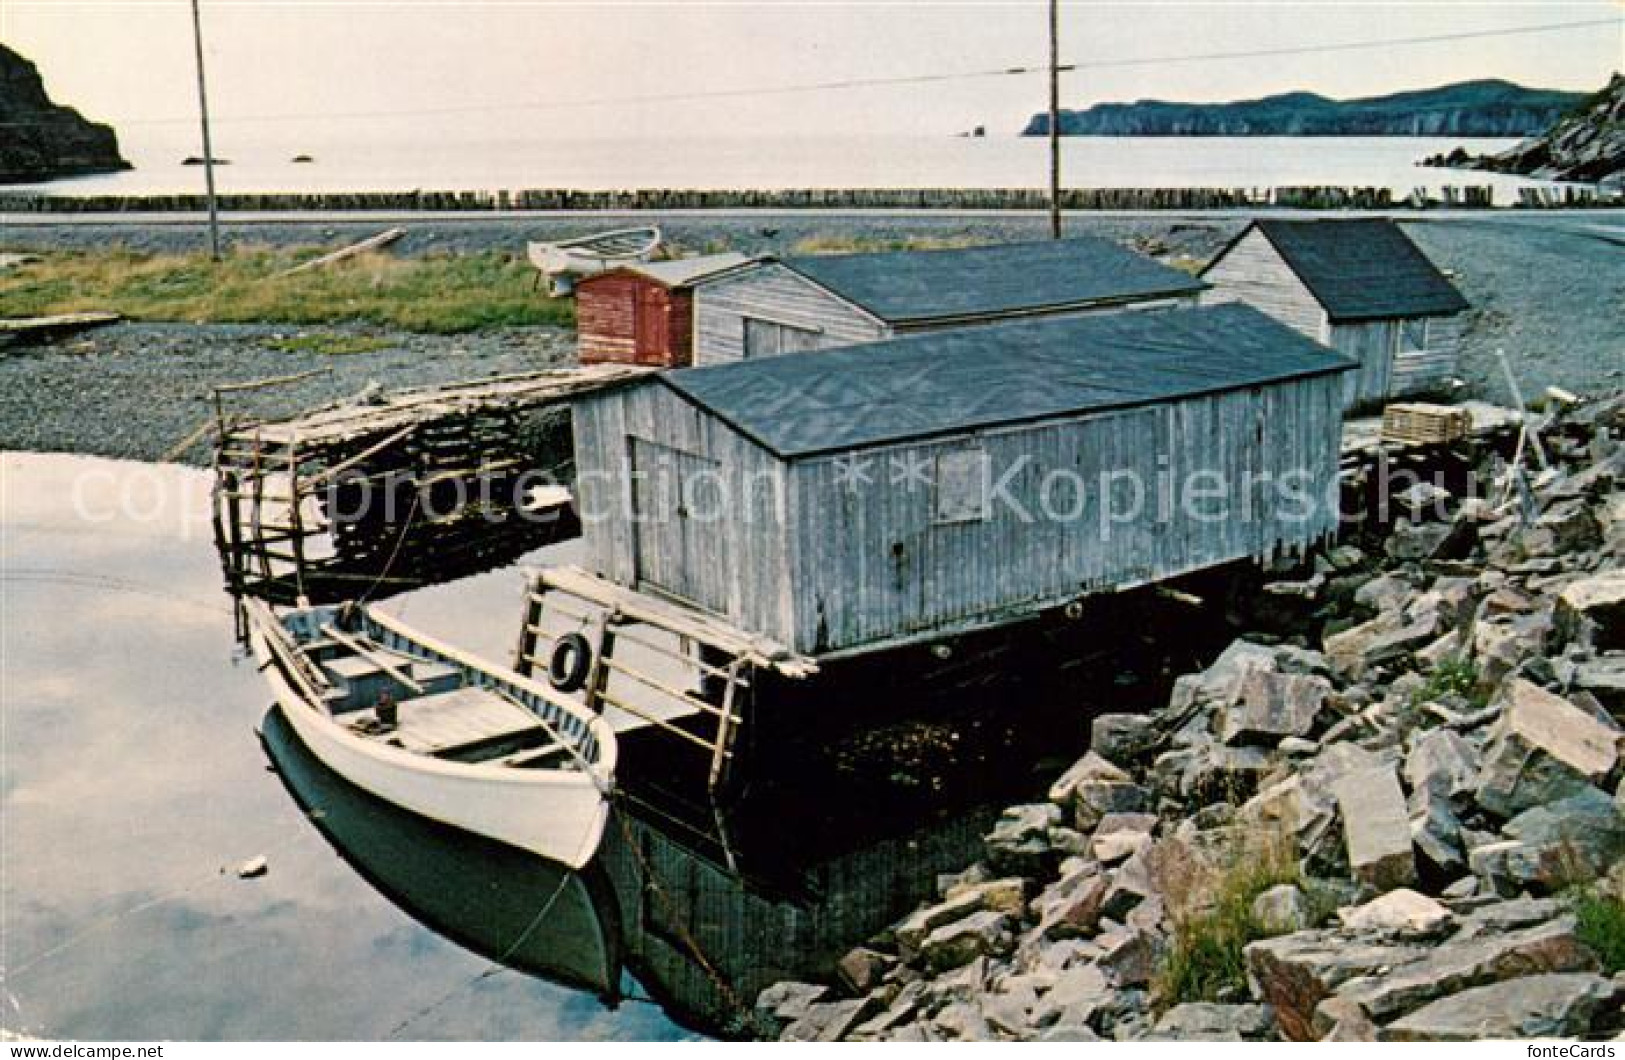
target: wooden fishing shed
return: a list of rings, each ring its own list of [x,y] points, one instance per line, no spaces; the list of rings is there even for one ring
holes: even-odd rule
[[[693,288],[700,280],[749,261],[744,254],[728,253],[658,262],[629,264],[577,280],[575,288],[579,359],[582,364],[616,363],[658,367],[684,367],[692,364]]]
[[[694,364],[705,365],[872,342],[914,332],[989,323],[1013,318],[1195,303],[1206,283],[1104,239],[1085,237],[1066,240],[933,250],[759,259],[700,281],[697,288]]]
[[[1463,296],[1395,223],[1386,219],[1322,220],[1255,220],[1206,267],[1201,275],[1214,286],[1204,302],[1245,301],[1310,337],[1355,358],[1360,368],[1346,377],[1345,405],[1350,409],[1378,405],[1392,397],[1444,392],[1458,368],[1462,313],[1468,306]]]
[[[1336,530],[1342,377],[1352,363],[1249,306],[1057,317],[940,331],[851,348],[670,372],[580,398],[574,407],[579,499],[589,573],[640,595],[667,599],[816,660],[964,633],[1034,615],[1082,598],[1240,559],[1303,549]],[[1231,516],[1211,519],[1158,501],[1163,480],[1175,483],[1200,479],[1231,497]],[[1144,503],[1125,516],[1123,489],[1138,480]],[[1273,487],[1295,476],[1300,496]]]

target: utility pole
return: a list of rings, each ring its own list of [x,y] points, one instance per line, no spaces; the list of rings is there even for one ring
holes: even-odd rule
[[[199,0],[191,0],[191,6],[202,139],[202,145],[206,184],[210,250],[212,260],[219,263],[221,256],[214,165],[209,118],[199,4]]]
[[[1049,139],[1050,161],[1050,222],[1052,239],[1062,238],[1062,219],[1060,202],[1061,184],[1059,114],[1059,23],[1058,12],[1059,0],[1049,0],[1048,14],[1049,22]]]

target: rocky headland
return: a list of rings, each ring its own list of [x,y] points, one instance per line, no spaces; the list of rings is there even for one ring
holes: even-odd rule
[[[120,154],[113,128],[87,120],[74,109],[51,102],[35,64],[0,43],[0,184],[32,183],[64,177],[116,171],[132,167]]]
[[[1551,470],[1530,464],[1528,488],[1455,496],[1434,485],[1414,484],[1393,498],[1404,514],[1388,526],[1330,547],[1259,594],[1277,618],[1235,642],[1204,671],[1178,679],[1167,706],[1151,714],[1106,713],[1091,719],[1091,751],[1056,780],[1043,801],[1008,808],[986,838],[983,860],[938,881],[938,898],[846,954],[825,983],[780,983],[761,993],[753,1015],[760,1033],[789,1040],[1456,1040],[1553,1037],[1612,1038],[1625,1032],[1625,520],[1625,394],[1574,406],[1542,432]],[[1493,487],[1489,466],[1477,468],[1479,486]]]
[[[1625,75],[1616,73],[1606,87],[1547,129],[1501,154],[1473,156],[1461,148],[1423,160],[1423,165],[1500,172],[1551,180],[1597,183],[1625,183]]]
[[[1368,98],[1336,100],[1305,91],[1227,103],[1198,103],[1145,100],[1128,103],[1101,103],[1083,110],[1062,110],[1058,123],[1062,135],[1115,136],[1471,136],[1494,137],[1525,136],[1547,128],[1586,98],[1580,93],[1528,88],[1501,80],[1480,80]],[[1048,135],[1048,114],[1036,114],[1029,121],[1022,135]]]

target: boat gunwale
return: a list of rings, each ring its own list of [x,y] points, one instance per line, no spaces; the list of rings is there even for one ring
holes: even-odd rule
[[[288,709],[302,709],[343,742],[373,758],[446,778],[492,780],[527,786],[581,786],[588,783],[607,797],[613,784],[619,749],[613,730],[603,718],[590,715],[582,708],[554,695],[538,683],[517,675],[501,675],[489,664],[398,623],[379,623],[400,635],[408,637],[496,681],[540,696],[585,723],[598,741],[598,760],[587,762],[587,770],[535,769],[514,767],[494,762],[460,762],[398,747],[355,732],[313,702],[282,672],[286,663],[278,657],[283,652],[299,652],[289,641],[289,633],[269,605],[260,604],[263,616],[250,609],[252,634],[281,649],[270,648],[271,659],[263,668],[279,703]],[[368,610],[367,617],[373,620],[383,617]],[[578,761],[587,761],[577,747]]]

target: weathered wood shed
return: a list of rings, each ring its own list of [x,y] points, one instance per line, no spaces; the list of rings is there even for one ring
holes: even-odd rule
[[[1359,370],[1346,378],[1345,405],[1350,408],[1379,404],[1391,397],[1438,392],[1446,388],[1458,365],[1462,313],[1468,306],[1461,294],[1394,222],[1384,219],[1328,220],[1265,220],[1254,221],[1206,267],[1201,276],[1214,285],[1204,302],[1243,301],[1359,361]]]
[[[668,261],[627,265],[581,279],[575,286],[579,360],[584,364],[619,363],[661,367],[682,367],[692,364],[693,288],[700,280],[749,261],[744,254],[728,253]]]
[[[1342,376],[1352,363],[1245,305],[1074,316],[939,331],[858,347],[672,372],[586,397],[574,407],[579,503],[591,572],[625,587],[675,598],[812,657],[832,657],[997,625],[1084,597],[1239,559],[1304,548],[1335,529]],[[1192,509],[1185,494],[1193,489],[1223,496],[1222,511]]]
[[[1085,237],[1060,241],[935,250],[762,259],[704,280],[698,288],[694,363],[703,365],[870,342],[919,331],[986,323],[1020,317],[1193,303],[1206,285],[1194,277],[1102,239]]]

